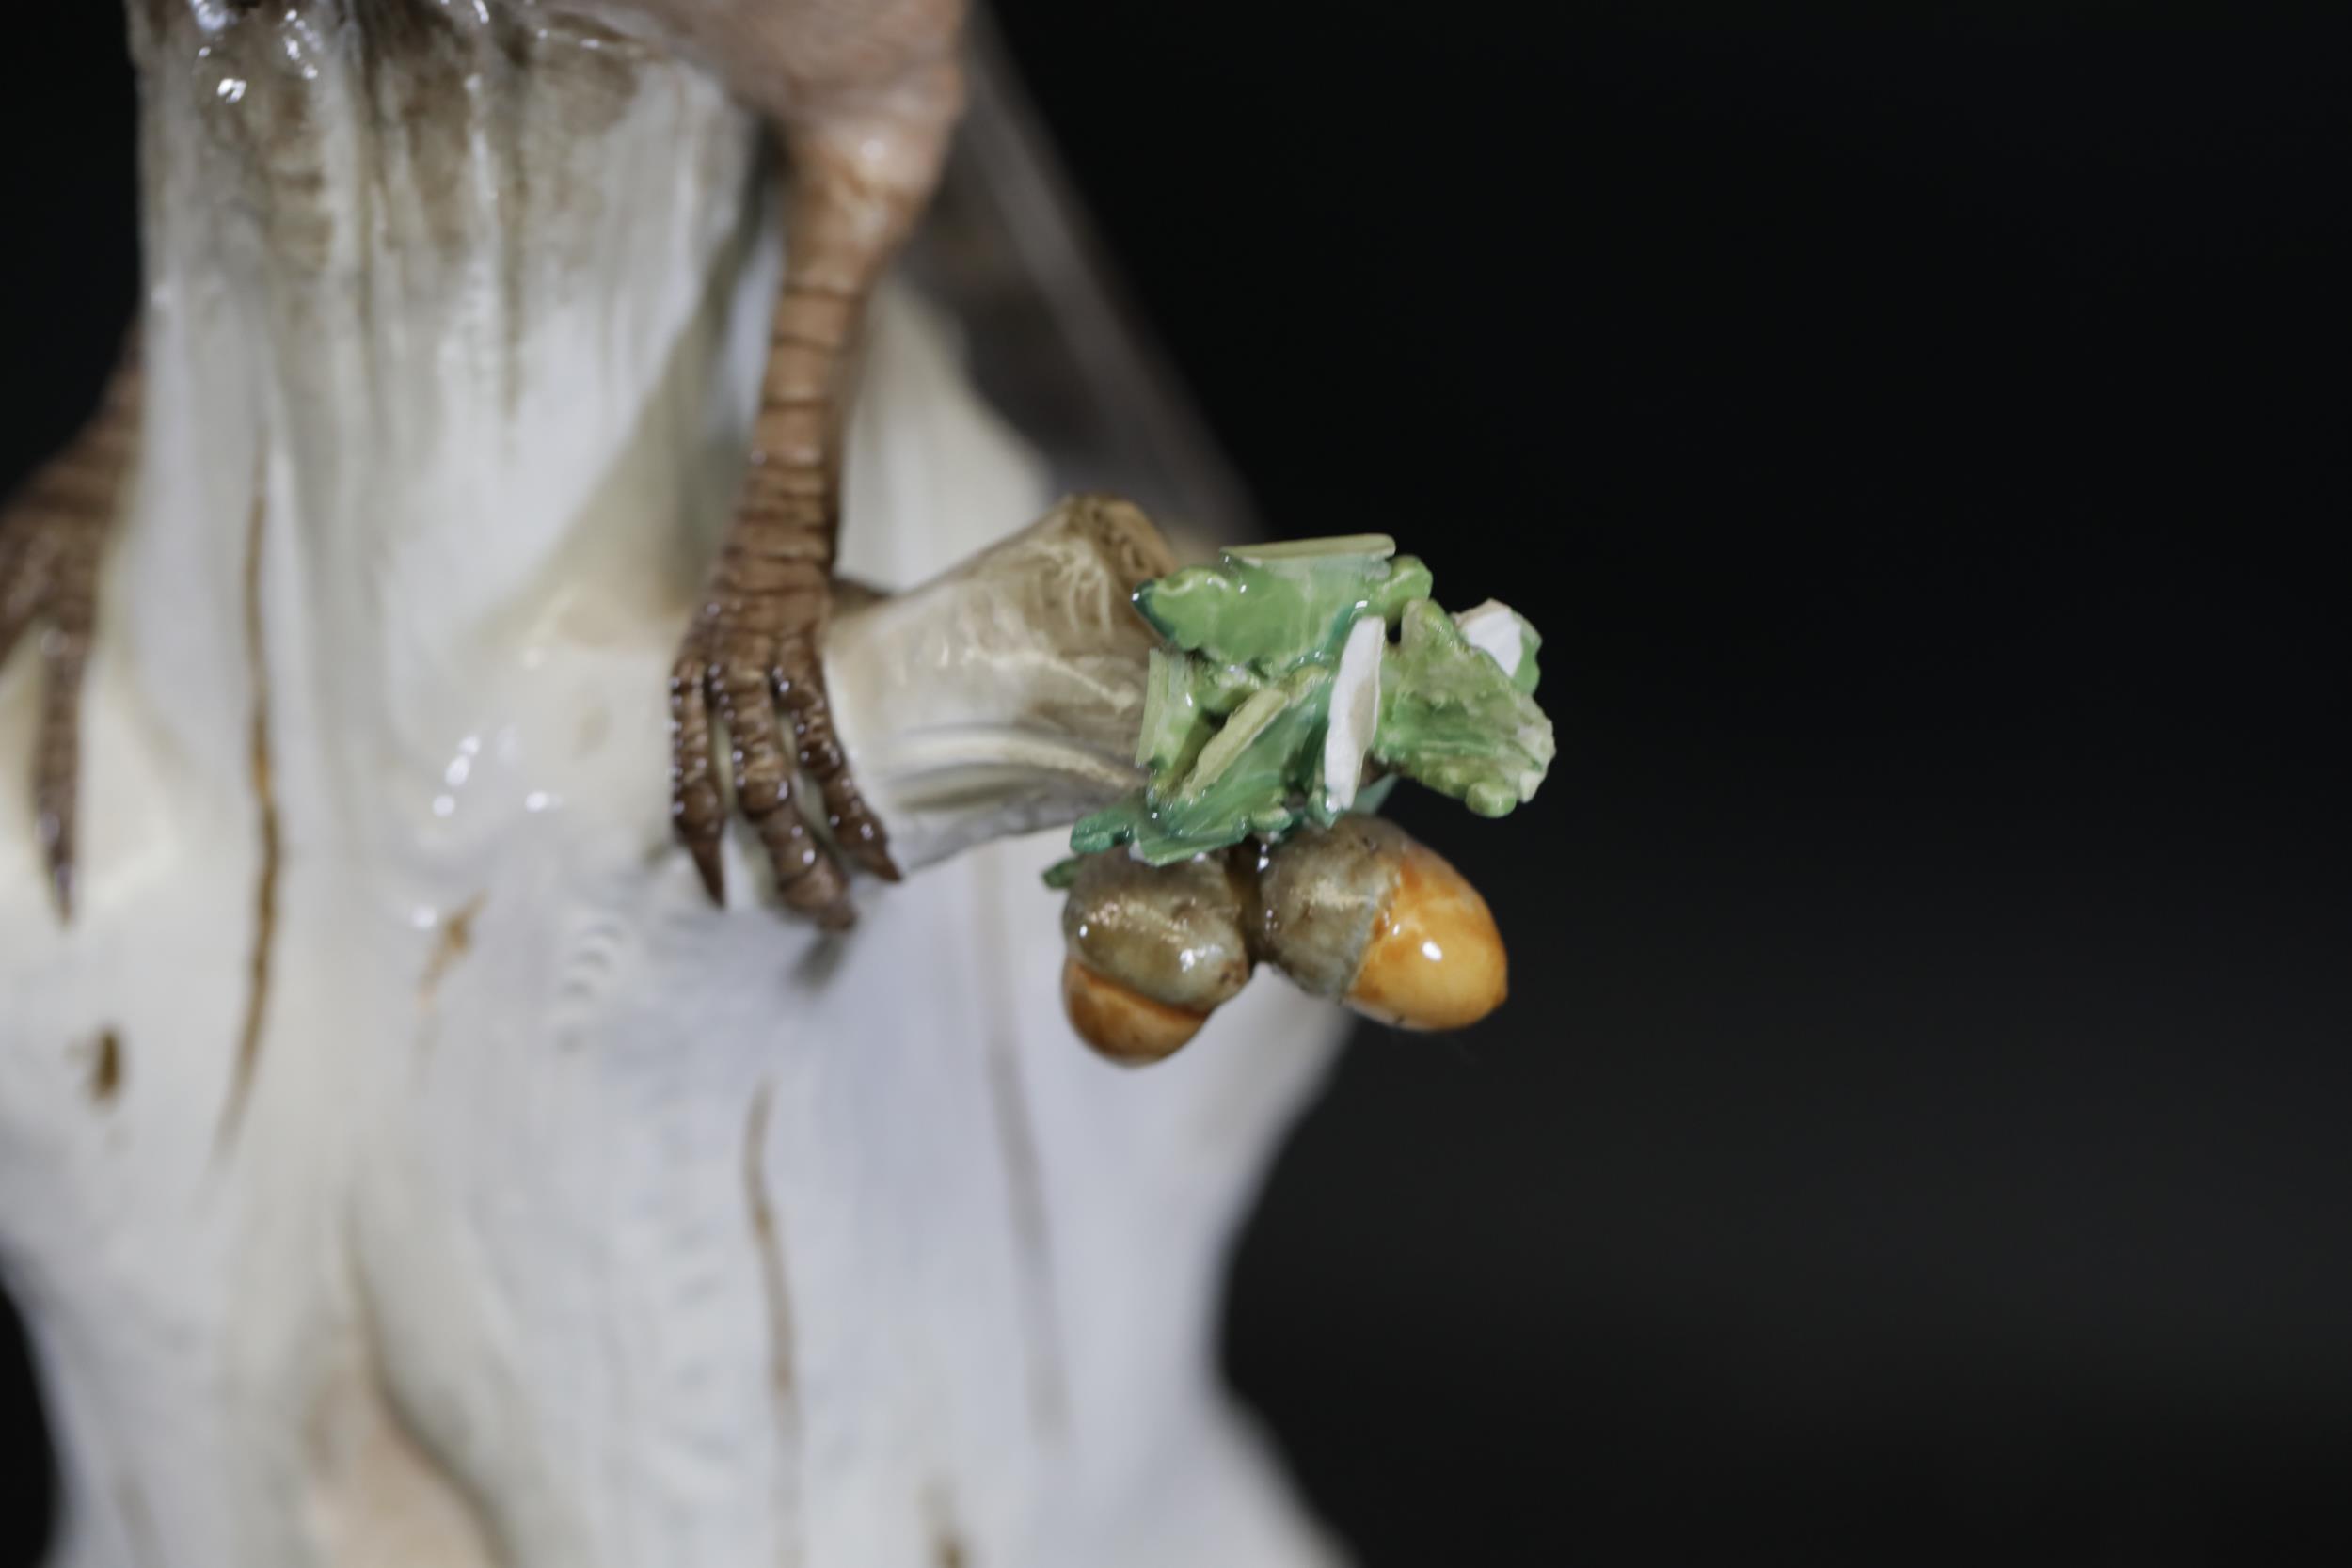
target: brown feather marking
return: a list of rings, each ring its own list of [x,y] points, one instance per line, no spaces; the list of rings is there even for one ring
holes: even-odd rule
[[[419,1001],[429,1006],[436,998],[439,986],[454,964],[470,951],[472,924],[486,901],[486,891],[474,895],[441,921],[435,944],[420,979]]]
[[[750,1222],[759,1263],[770,1330],[770,1383],[782,1418],[793,1392],[792,1320],[786,1283],[780,1228],[764,1180],[761,1158],[772,1108],[773,1083],[764,1079],[754,1096],[748,1113],[743,1153],[743,1174]]]
[[[1009,986],[1014,969],[999,911],[1003,906],[996,863],[983,858],[976,872],[980,943],[977,957],[982,993],[978,1016],[982,1023],[985,1076],[1007,1182],[1007,1201],[1018,1258],[1032,1419],[1040,1434],[1057,1442],[1065,1434],[1068,1412],[1068,1393],[1061,1328],[1055,1292],[1056,1267],[1042,1163],[1022,1069],[1014,1001]]]
[[[248,756],[258,820],[259,856],[248,991],[229,1094],[216,1138],[216,1149],[225,1152],[233,1140],[253,1084],[263,1036],[271,981],[281,868],[281,831],[273,774],[269,688],[262,594],[262,547],[266,516],[266,473],[263,460],[257,456],[244,570],[244,617],[247,664],[252,689]]]
[[[779,1529],[789,1532],[798,1530],[800,1424],[797,1406],[793,1317],[787,1288],[780,1222],[767,1188],[762,1160],[773,1106],[773,1079],[762,1079],[754,1094],[747,1114],[742,1154],[742,1175],[751,1232],[758,1264],[770,1341],[769,1381],[771,1409],[782,1456],[777,1483],[781,1490]],[[802,1560],[802,1551],[796,1536],[787,1533],[780,1560],[789,1568]]]
[[[102,1106],[110,1103],[120,1090],[123,1075],[123,1054],[118,1031],[110,1027],[102,1032],[96,1043],[90,1076],[89,1090],[93,1101]]]

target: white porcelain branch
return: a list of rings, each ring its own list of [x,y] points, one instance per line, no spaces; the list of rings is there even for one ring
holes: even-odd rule
[[[30,658],[0,670],[0,1267],[27,1321],[64,1474],[60,1562],[74,1568],[1286,1568],[1332,1560],[1216,1384],[1213,1341],[1225,1248],[1277,1140],[1330,1060],[1339,1015],[1273,982],[1251,987],[1184,1056],[1140,1075],[1105,1065],[1073,1040],[1059,1012],[1057,900],[1037,884],[1067,818],[1123,778],[1144,635],[1120,610],[1119,538],[1072,515],[982,556],[1050,507],[1039,463],[968,389],[947,325],[901,293],[880,302],[850,427],[844,570],[888,588],[960,574],[840,617],[827,653],[843,729],[911,875],[895,888],[861,881],[858,929],[825,940],[768,906],[732,840],[734,908],[713,910],[668,834],[664,674],[739,468],[779,256],[747,119],[701,74],[561,19],[494,47],[473,6],[424,6],[434,49],[383,58],[383,4],[137,0],[149,371],[138,467],[108,559],[85,709],[82,904],[70,928],[50,912],[24,782],[37,702]]]
[[[1143,782],[1133,757],[1150,652],[1157,638],[1129,603],[1133,587],[1175,564],[1168,545],[1137,509],[1104,497],[1069,499],[1036,524],[916,590],[845,610],[831,626],[825,657],[844,745],[903,865],[919,868],[993,837],[1068,824]]]

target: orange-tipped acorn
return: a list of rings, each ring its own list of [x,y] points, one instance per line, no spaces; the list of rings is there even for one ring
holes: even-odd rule
[[[1061,981],[1065,1009],[1076,1032],[1102,1055],[1136,1066],[1164,1059],[1194,1038],[1215,1008],[1243,989],[1255,959],[1272,963],[1307,990],[1396,1028],[1427,1031],[1465,1028],[1491,1013],[1507,995],[1507,959],[1486,903],[1449,863],[1389,822],[1368,816],[1347,816],[1328,830],[1303,829],[1268,850],[1251,847],[1154,869],[1116,849],[1091,856],[1081,865],[1063,915],[1068,956]]]
[[[1163,1060],[1194,1038],[1209,1015],[1158,1002],[1086,966],[1074,957],[1066,958],[1062,977],[1062,992],[1066,1014],[1082,1039],[1104,1058],[1125,1065],[1140,1066]]]
[[[1507,997],[1507,957],[1497,926],[1484,899],[1450,863],[1422,845],[1409,842],[1401,862],[1397,885],[1388,909],[1375,921],[1372,937],[1344,999],[1352,1009],[1401,1028],[1447,1031],[1466,1027],[1492,1013]]]
[[[1239,991],[1248,979],[1251,963],[1243,927],[1244,890],[1220,855],[1154,869],[1114,849],[1089,858],[1080,868],[1064,909],[1063,923],[1068,957],[1063,974],[1064,1009],[1082,1039],[1108,1059],[1134,1066],[1164,1059],[1195,1037],[1212,1011]]]
[[[1415,1030],[1452,1030],[1476,1022],[1497,1008],[1507,996],[1507,956],[1486,902],[1449,863],[1391,824],[1376,817],[1350,816],[1327,832],[1302,832],[1271,850],[1260,874],[1257,951],[1307,989],[1390,1025]]]

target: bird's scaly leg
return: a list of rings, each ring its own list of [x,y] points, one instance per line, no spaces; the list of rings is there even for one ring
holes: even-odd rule
[[[843,867],[803,819],[793,795],[794,779],[821,792],[833,845],[851,863],[896,880],[882,830],[862,800],[834,735],[820,664],[840,508],[840,441],[847,366],[873,285],[931,196],[961,101],[953,61],[933,60],[882,88],[787,119],[786,263],[743,492],[671,674],[675,825],[714,901],[724,901],[720,843],[725,814],[717,773],[730,763],[738,811],[758,832],[787,906],[835,930],[853,920]],[[713,712],[727,730],[731,757],[714,756]]]

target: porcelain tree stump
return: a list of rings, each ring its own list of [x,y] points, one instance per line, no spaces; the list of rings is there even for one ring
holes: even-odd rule
[[[1287,1568],[1333,1560],[1216,1384],[1213,1340],[1224,1251],[1282,1130],[1326,1070],[1341,1016],[1275,982],[1254,986],[1181,1058],[1130,1073],[1080,1049],[1060,1014],[1057,901],[1038,884],[1069,819],[1126,784],[1116,743],[1144,657],[1115,580],[1155,544],[1107,511],[1062,512],[1009,548],[1063,562],[1048,609],[1025,610],[980,569],[838,617],[827,651],[842,727],[910,874],[901,885],[859,884],[859,927],[836,939],[780,916],[733,838],[730,909],[712,909],[668,833],[664,672],[739,473],[780,254],[752,122],[705,77],[614,35],[549,18],[518,55],[449,11],[448,54],[389,59],[359,0],[267,10],[136,0],[147,273],[140,438],[104,574],[84,708],[81,895],[70,926],[51,910],[22,766],[0,766],[0,1266],[28,1322],[65,1478],[59,1564],[286,1568],[803,1564],[809,1568]],[[885,591],[933,579],[1052,510],[1041,466],[966,388],[948,325],[894,293],[879,303],[850,430],[843,568]],[[30,754],[38,673],[25,656],[0,672],[0,760]],[[1044,670],[1037,684],[987,679],[986,657]]]

